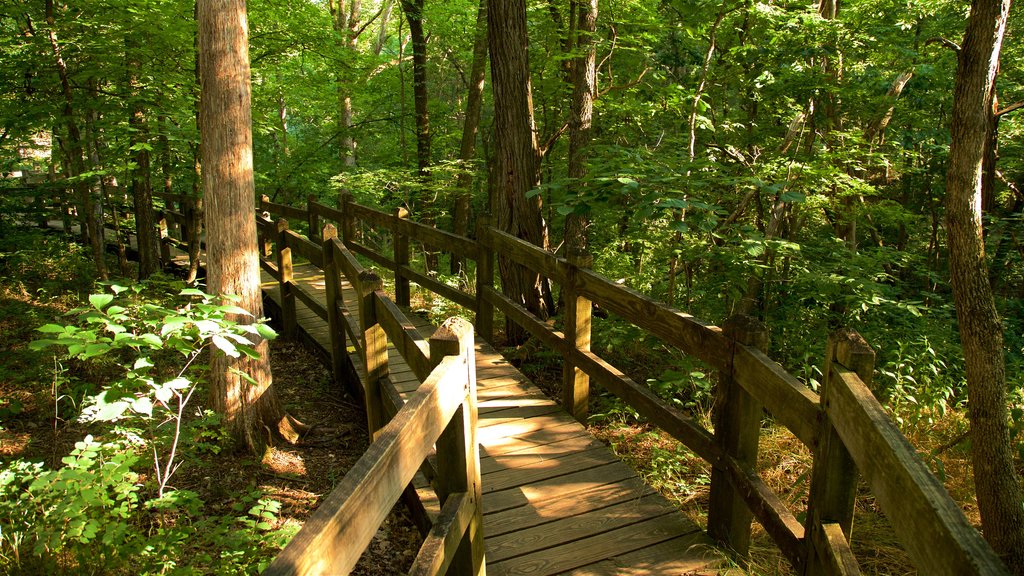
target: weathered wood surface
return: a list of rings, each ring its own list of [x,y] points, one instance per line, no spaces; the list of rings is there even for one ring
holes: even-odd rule
[[[589,435],[583,427],[535,387],[490,346],[477,337],[476,345],[478,404],[485,543],[488,574],[552,574],[573,570],[599,574],[672,574],[698,568],[717,575],[723,557],[702,532],[637,477],[635,473]],[[419,379],[403,360],[393,343],[388,346],[388,378],[405,398],[419,386]],[[408,315],[422,339],[411,334],[407,325],[389,327],[389,332],[402,335],[404,346],[416,353],[434,330],[423,318]],[[315,313],[298,313],[302,330],[328,354],[331,346],[327,326]],[[311,265],[294,266],[293,280],[307,294],[325,293],[324,277]],[[340,300],[348,317],[359,318],[358,299],[352,286],[342,278]],[[271,301],[279,301],[278,282],[266,274],[264,286]],[[441,512],[437,500],[425,503],[428,513],[436,518]],[[363,369],[351,341],[347,349],[358,371]],[[639,554],[635,572],[621,563]],[[654,555],[644,552],[653,547]]]

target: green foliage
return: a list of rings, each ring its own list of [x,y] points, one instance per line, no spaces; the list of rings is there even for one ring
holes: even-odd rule
[[[202,368],[197,361],[205,350],[216,348],[229,355],[256,355],[255,340],[275,335],[262,323],[248,324],[229,318],[250,316],[245,310],[194,289],[180,289],[180,283],[159,280],[126,287],[110,283],[109,291],[88,296],[88,305],[69,312],[74,324],[45,324],[38,331],[49,337],[33,342],[33,349],[57,346],[66,351],[66,360],[88,364],[113,360],[123,373],[87,397],[79,419],[115,439],[103,441],[87,436],[57,469],[47,470],[42,464],[15,460],[0,469],[0,558],[14,570],[71,571],[78,573],[217,573],[224,574],[253,573],[261,570],[294,531],[278,529],[275,522],[281,505],[254,492],[242,499],[228,516],[205,513],[204,504],[195,493],[170,487],[169,481],[183,463],[194,461],[201,453],[219,453],[229,441],[218,416],[208,411],[193,417],[188,410],[189,401],[202,380]]]

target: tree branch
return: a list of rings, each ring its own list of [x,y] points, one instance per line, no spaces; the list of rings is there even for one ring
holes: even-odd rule
[[[960,53],[961,49],[959,45],[952,41],[943,37],[933,37],[925,42],[925,45],[935,44],[936,43],[941,45],[952,50],[958,54]]]
[[[995,117],[998,118],[1008,113],[1013,112],[1021,108],[1024,108],[1024,101],[1019,101],[1004,108],[1000,110],[995,113]]]

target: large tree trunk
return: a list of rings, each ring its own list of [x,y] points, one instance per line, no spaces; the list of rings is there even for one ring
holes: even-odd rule
[[[243,323],[262,316],[262,307],[255,221],[255,199],[252,152],[250,96],[250,72],[248,55],[246,6],[244,0],[198,0],[201,81],[200,130],[202,141],[204,204],[207,217],[207,283],[209,292],[220,295],[233,294],[241,297],[237,304],[252,313],[252,317],[237,316],[233,319]],[[209,379],[211,406],[224,416],[235,437],[256,454],[260,454],[271,437],[281,435],[290,440],[297,438],[276,396],[272,383],[268,343],[260,338],[256,344],[259,358],[232,358],[219,351],[212,353]]]
[[[966,364],[974,478],[983,534],[1016,575],[1024,574],[1024,512],[1021,488],[1015,473],[1008,426],[1005,365],[1003,353],[1003,331],[987,274],[981,217],[982,167],[986,141],[992,126],[992,97],[1000,50],[1011,0],[974,0],[963,45],[958,57],[947,178],[947,226],[950,254],[950,271],[961,340]]]
[[[53,0],[45,0],[45,10],[49,40],[56,67],[59,75],[64,103],[62,110],[62,115],[67,131],[67,155],[69,159],[67,176],[72,177],[86,173],[81,133],[75,119],[73,99],[67,66],[63,58],[56,32]],[[109,279],[105,259],[105,250],[102,232],[102,222],[97,214],[89,185],[86,180],[77,180],[74,186],[79,202],[83,224],[82,231],[91,248],[93,259],[99,278],[103,280]]]
[[[546,225],[542,218],[540,194],[527,199],[526,193],[539,184],[537,165],[539,153],[534,126],[528,56],[527,24],[525,0],[509,0],[490,4],[488,12],[488,28],[495,117],[495,184],[490,204],[501,230],[539,246],[546,247]],[[549,315],[549,306],[545,297],[545,282],[539,274],[516,264],[506,258],[498,258],[503,294],[543,319]],[[506,336],[511,344],[525,341],[526,332],[510,321],[506,322]]]
[[[473,176],[470,166],[475,157],[477,135],[479,127],[485,79],[487,56],[487,12],[488,0],[480,0],[475,30],[473,60],[469,81],[466,110],[460,149],[460,158],[463,163],[463,171],[459,175],[457,181],[458,194],[456,198],[453,214],[453,232],[464,236],[468,234]],[[453,254],[451,261],[451,274],[456,275],[463,273],[464,261]]]
[[[571,74],[573,86],[573,93],[569,126],[569,152],[568,175],[578,194],[584,188],[583,180],[587,174],[587,149],[591,140],[594,98],[596,91],[596,24],[598,8],[598,0],[585,0],[578,4],[578,16],[576,48],[576,56],[573,61]],[[564,229],[564,240],[566,247],[571,251],[582,251],[588,247],[587,229],[589,225],[589,219],[584,215],[573,212],[566,217]]]

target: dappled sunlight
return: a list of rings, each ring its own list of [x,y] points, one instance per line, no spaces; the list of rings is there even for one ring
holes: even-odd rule
[[[271,448],[267,450],[262,460],[262,464],[275,474],[293,476],[305,476],[307,473],[305,462],[301,455],[293,452],[284,450]]]

